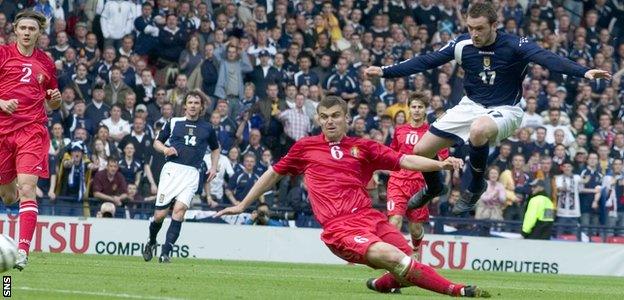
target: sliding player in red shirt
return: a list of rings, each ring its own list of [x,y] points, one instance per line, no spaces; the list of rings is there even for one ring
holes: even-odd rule
[[[301,139],[291,147],[287,155],[263,174],[240,204],[220,211],[215,217],[227,214],[239,214],[264,192],[275,184],[284,176],[306,174],[304,179],[309,191],[311,205],[315,216],[323,228],[321,239],[334,254],[350,262],[364,264],[377,269],[384,269],[389,271],[377,279],[368,280],[367,284],[369,288],[378,292],[387,293],[403,286],[416,286],[443,294],[470,297],[488,297],[488,293],[477,287],[453,283],[439,275],[433,268],[422,264],[411,258],[412,250],[403,236],[395,227],[390,224],[384,214],[372,208],[371,200],[365,188],[375,170],[397,170],[401,168],[426,171],[458,168],[462,166],[461,160],[453,158],[441,162],[414,155],[404,155],[374,141],[346,136],[347,128],[347,104],[342,98],[335,96],[328,96],[320,102],[317,111],[322,134]]]
[[[429,210],[427,206],[419,208],[409,209],[407,207],[408,200],[420,190],[426,186],[425,181],[421,172],[402,169],[397,171],[392,172],[388,183],[387,192],[387,208],[389,221],[400,230],[403,222],[403,216],[407,217],[409,230],[414,253],[420,255],[420,245],[424,235],[423,223],[429,221]],[[410,123],[405,124],[397,127],[394,134],[390,147],[396,151],[407,154],[412,154],[414,147],[429,129],[429,125],[426,121],[426,110],[429,104],[429,98],[425,93],[415,92],[411,94],[408,102],[410,111]],[[438,153],[440,160],[445,160],[448,156],[448,149],[445,148]]]
[[[31,241],[36,226],[38,211],[35,193],[38,177],[48,178],[48,160],[49,136],[46,126],[47,122],[46,105],[53,110],[60,106],[61,96],[57,88],[56,69],[51,59],[41,50],[36,48],[38,38],[45,28],[46,18],[42,14],[32,11],[18,12],[13,25],[18,42],[0,47],[0,197],[7,206],[20,199],[19,226],[18,256],[15,267],[21,271],[26,265]]]

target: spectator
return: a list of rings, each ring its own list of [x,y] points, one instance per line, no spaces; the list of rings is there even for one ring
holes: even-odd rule
[[[113,46],[118,49],[121,45],[121,39],[126,35],[132,33],[134,17],[135,17],[136,7],[130,1],[112,0],[113,1],[108,1],[104,4],[104,8],[101,14],[100,22],[105,46]]]
[[[251,153],[249,153],[244,156],[243,169],[240,171],[236,171],[236,173],[230,178],[228,187],[225,191],[226,196],[233,205],[237,205],[244,197],[249,191],[255,182],[259,179],[258,175],[254,173],[254,169],[256,164],[256,157]]]
[[[173,107],[173,116],[184,116],[184,107],[183,102],[184,96],[189,92],[188,85],[187,86],[188,81],[187,76],[181,73],[176,76],[175,85],[172,89],[167,90],[167,94],[166,97],[169,103],[171,103]]]
[[[48,154],[58,159],[59,159],[63,156],[65,149],[70,143],[70,139],[64,137],[64,130],[62,124],[58,123],[53,123],[52,128],[50,142],[50,146]]]
[[[130,133],[130,127],[129,123],[125,120],[121,118],[122,111],[123,107],[119,104],[115,104],[111,109],[111,116],[100,123],[105,126],[109,129],[110,135],[112,139],[116,144],[120,142],[124,137]]]
[[[254,67],[252,72],[248,76],[250,82],[253,83],[257,90],[258,97],[262,98],[266,97],[266,88],[269,83],[275,83],[279,80],[278,76],[279,76],[278,72],[276,68],[270,65],[269,61],[270,59],[270,55],[268,51],[264,50],[258,53],[259,60],[259,64]]]
[[[96,138],[93,143],[93,147],[92,151],[91,160],[98,168],[94,171],[98,172],[106,169],[107,161],[109,156],[106,153],[105,148],[105,144],[101,139],[97,138]]]
[[[136,94],[132,91],[131,91],[126,94],[124,99],[122,103],[123,108],[122,113],[122,119],[123,119],[129,122],[133,120],[135,111],[136,101]]]
[[[497,166],[499,170],[507,170],[511,166],[511,162],[510,160],[512,152],[512,147],[511,143],[507,142],[503,142],[499,148],[498,155],[495,159],[491,160],[492,161],[489,165]]]
[[[188,41],[185,48],[179,56],[178,64],[179,64],[180,71],[189,77],[196,67],[198,67],[202,62],[203,53],[200,53],[200,47],[199,39],[196,35],[192,35]]]
[[[110,83],[106,84],[104,88],[105,96],[105,103],[110,106],[111,106],[117,103],[122,103],[126,97],[126,93],[127,94],[133,91],[123,80],[122,71],[119,67],[113,66],[110,71]]]
[[[531,189],[531,196],[528,202],[527,208],[522,227],[522,237],[529,239],[539,239],[546,240],[550,239],[554,218],[554,207],[552,201],[544,193],[545,182],[540,179],[535,179],[530,183]]]
[[[272,226],[277,226],[282,227],[283,225],[278,221],[270,218],[272,214],[269,207],[266,203],[260,203],[255,210],[251,213],[251,217],[247,220],[246,225]]]
[[[530,192],[528,184],[530,181],[530,175],[524,171],[525,165],[524,155],[517,154],[512,157],[512,168],[502,172],[500,179],[507,191],[507,206],[505,209],[504,214],[505,220],[520,220],[524,217],[525,202]]]
[[[225,59],[221,61],[218,74],[218,80],[215,89],[215,96],[221,99],[225,99],[228,103],[231,110],[230,115],[233,116],[237,116],[240,109],[240,100],[239,100],[244,93],[244,85],[243,74],[249,73],[253,70],[246,53],[234,45],[229,45],[227,46]]]
[[[221,204],[226,204],[223,202],[225,179],[227,174],[228,178],[232,178],[235,173],[231,163],[227,156],[220,154],[219,165],[216,176],[212,181],[204,183],[204,190],[206,193],[206,197],[207,203],[210,208],[214,208]],[[206,154],[204,157],[204,161],[206,164],[207,169],[211,169],[211,164],[210,155]]]
[[[148,105],[154,103],[155,95],[156,97],[157,88],[152,75],[151,70],[147,69],[142,70],[140,75],[141,77],[141,83],[137,85],[134,89],[134,93],[136,94],[137,103],[142,104]]]
[[[218,72],[220,68],[220,63],[218,59],[214,56],[215,46],[211,43],[207,43],[204,47],[204,59],[201,65],[201,86],[202,90],[210,97],[214,97],[216,85],[218,81]]]
[[[477,204],[475,215],[475,219],[496,220],[503,220],[503,210],[506,199],[506,194],[505,187],[498,181],[500,172],[497,166],[491,166],[486,172],[488,180],[487,181],[487,188],[479,200]]]
[[[70,138],[72,139],[74,138],[72,134],[77,127],[84,128],[92,136],[95,132],[95,126],[92,120],[85,117],[85,113],[86,107],[85,102],[81,99],[79,99],[74,102],[73,113],[66,118],[66,131],[70,133]]]
[[[100,201],[112,202],[117,207],[122,207],[124,201],[127,197],[127,184],[125,179],[119,170],[119,165],[117,159],[111,156],[108,160],[106,170],[105,172],[99,172],[94,176],[92,188],[93,196]]]
[[[526,108],[520,128],[528,127],[534,129],[540,126],[543,126],[544,122],[544,118],[536,113],[537,107],[537,101],[535,97],[531,97],[526,100]],[[515,0],[509,0],[512,1],[517,1]]]
[[[141,15],[134,19],[134,29],[138,32],[134,51],[140,55],[150,54],[154,48],[158,45],[158,36],[160,30],[153,17],[153,5],[149,2],[144,2],[141,7]]]
[[[109,117],[109,114],[112,108],[104,102],[105,97],[105,93],[101,85],[96,85],[92,91],[92,101],[87,105],[85,113],[85,118],[92,120],[93,124],[96,125],[101,123],[101,121]]]
[[[572,162],[567,161],[562,164],[562,174],[555,176],[555,190],[554,192],[557,196],[557,211],[556,209],[557,222],[565,227],[560,229],[558,232],[560,234],[564,232],[570,232],[569,228],[578,226],[581,215],[580,193],[582,184],[581,176],[572,173]]]
[[[310,121],[306,114],[303,111],[303,107],[305,100],[304,96],[298,93],[295,98],[295,107],[285,110],[278,115],[278,119],[284,124],[284,131],[286,138],[286,144],[285,148],[288,149],[297,141],[304,137],[308,136],[310,129]]]
[[[247,146],[242,150],[242,154],[243,156],[248,153],[252,153],[257,157],[263,157],[263,154],[266,149],[265,148],[261,143],[261,132],[257,129],[251,129],[250,133],[249,134],[249,142]]]
[[[565,143],[568,144],[574,142],[574,138],[568,126],[563,126],[565,125],[560,124],[560,118],[561,112],[557,109],[550,109],[548,112],[549,120],[550,120],[549,124],[543,126],[546,128],[546,134],[545,141],[548,143],[554,143],[554,136],[555,130],[560,129],[564,132],[565,136]]]
[[[60,196],[56,201],[60,201],[56,210],[56,214],[73,216],[77,215],[82,216],[83,201],[86,200],[89,194],[88,185],[90,181],[92,170],[97,170],[97,166],[90,161],[85,155],[85,150],[83,142],[73,142],[69,147],[70,152],[64,156],[59,168],[58,181],[56,184],[56,195]]]
[[[112,156],[118,156],[119,148],[117,148],[115,144],[111,138],[110,137],[110,133],[108,127],[104,125],[100,125],[98,128],[96,138],[100,140],[104,143],[104,151],[107,157]]]
[[[140,182],[142,175],[142,163],[135,158],[135,146],[131,143],[126,143],[123,149],[123,155],[118,163],[119,167],[119,171],[123,176],[127,184],[128,183],[132,183],[138,186]]]
[[[589,154],[587,162],[587,167],[579,174],[582,179],[582,186],[580,190],[580,196],[581,226],[592,226],[599,225],[599,220],[598,203],[600,195],[600,186],[603,181],[603,176],[598,167],[598,155],[593,152]],[[592,233],[595,231],[591,230],[588,232]]]
[[[358,96],[357,90],[357,86],[354,79],[349,75],[347,74],[347,70],[348,64],[346,58],[342,57],[338,59],[336,67],[336,72],[330,75],[327,80],[325,84],[326,89],[330,92],[340,96],[347,101],[354,99]]]
[[[409,91],[405,90],[401,90],[403,91],[398,92],[397,101],[389,107],[387,109],[384,114],[390,116],[393,120],[396,116],[399,112],[403,112],[404,116],[403,115],[404,120],[409,117],[409,107],[407,103],[407,101],[409,97]]]

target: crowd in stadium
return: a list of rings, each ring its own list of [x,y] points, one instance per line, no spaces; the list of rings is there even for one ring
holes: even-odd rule
[[[49,113],[51,179],[39,181],[38,196],[57,205],[56,214],[93,215],[100,207],[84,207],[83,199],[92,198],[107,202],[105,213],[134,218],[139,207],[155,199],[159,175],[166,158],[151,147],[155,138],[167,121],[184,114],[182,99],[189,90],[201,90],[207,104],[204,118],[210,121],[217,132],[222,151],[217,178],[200,189],[198,200],[207,209],[239,203],[264,171],[283,156],[297,140],[320,132],[314,117],[319,99],[330,93],[347,99],[351,113],[349,134],[390,145],[394,127],[409,120],[408,98],[412,91],[425,92],[430,98],[427,120],[431,123],[464,96],[461,67],[452,62],[430,71],[395,79],[370,78],[362,72],[366,67],[391,65],[441,48],[466,29],[463,15],[471,1],[453,0],[313,0],[285,1],[247,0],[177,1],[63,0],[15,1],[1,0],[0,5],[0,45],[15,41],[12,24],[16,12],[27,7],[43,13],[50,22],[38,44],[54,59],[63,107]],[[539,1],[493,0],[498,9],[500,30],[530,38],[548,50],[586,66],[611,71],[614,79],[589,81],[553,73],[536,64],[528,68],[521,105],[526,113],[519,131],[492,150],[486,174],[489,186],[479,201],[474,219],[521,220],[531,191],[529,183],[535,179],[544,179],[547,194],[554,203],[558,220],[574,224],[624,226],[624,82],[624,0],[591,0]],[[311,215],[306,189],[300,178],[287,178],[262,196],[263,210],[286,207],[302,215]],[[469,172],[455,171],[446,175],[447,194],[429,205],[432,215],[448,216]],[[367,186],[375,204],[384,206],[388,174],[380,171]],[[465,145],[451,148],[451,156],[466,158]]]

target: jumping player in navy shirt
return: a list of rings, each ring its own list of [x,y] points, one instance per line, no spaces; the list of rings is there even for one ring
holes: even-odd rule
[[[179,235],[184,216],[199,185],[199,172],[206,150],[210,146],[211,154],[211,167],[208,173],[208,182],[215,178],[220,154],[220,149],[214,128],[206,121],[200,118],[201,113],[204,108],[205,102],[202,94],[195,92],[189,92],[184,99],[185,117],[179,118],[172,118],[165,126],[154,143],[154,148],[166,156],[167,160],[161,171],[155,208],[154,218],[149,227],[149,240],[143,251],[143,257],[145,261],[151,260],[157,247],[156,238],[164,220],[175,197],[175,202],[171,222],[166,237],[166,241],[162,246],[159,262],[170,262],[170,253]]]
[[[466,94],[459,103],[431,125],[429,131],[414,148],[414,154],[433,158],[440,149],[457,144],[469,143],[470,170],[472,174],[472,181],[466,190],[462,191],[462,199],[454,206],[453,213],[460,214],[472,210],[486,187],[484,173],[490,144],[496,143],[512,135],[521,123],[524,112],[518,105],[522,95],[522,83],[527,71],[527,65],[531,62],[537,63],[555,72],[590,79],[604,78],[609,80],[612,76],[606,71],[595,69],[591,70],[576,63],[546,50],[526,38],[495,31],[498,25],[496,11],[492,3],[474,3],[469,9],[467,19],[468,34],[462,34],[436,52],[416,57],[391,66],[379,67],[372,66],[365,70],[367,75],[389,78],[406,76],[434,68],[453,60],[465,70],[464,85]],[[425,205],[442,191],[440,172],[423,172],[427,186],[411,198],[408,207],[417,208]]]

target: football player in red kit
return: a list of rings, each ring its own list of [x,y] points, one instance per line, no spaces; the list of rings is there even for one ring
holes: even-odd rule
[[[22,11],[16,15],[13,26],[17,39],[16,43],[0,46],[0,196],[5,204],[10,205],[19,199],[19,225],[18,256],[15,267],[21,271],[27,264],[30,243],[36,226],[38,211],[35,193],[38,177],[49,177],[48,162],[49,135],[46,127],[47,121],[46,106],[54,110],[60,106],[61,96],[57,87],[56,70],[52,60],[41,50],[36,48],[37,41],[46,26],[46,18],[42,14],[32,11]]]
[[[425,187],[425,183],[424,178],[421,172],[403,169],[392,172],[388,183],[387,192],[387,212],[390,222],[400,230],[402,225],[404,215],[408,220],[408,227],[414,252],[417,256],[420,252],[420,245],[424,235],[423,223],[429,221],[429,210],[427,206],[421,208],[411,209],[407,209],[407,202],[415,193]],[[429,128],[429,124],[426,121],[426,110],[429,104],[429,98],[426,94],[419,92],[415,92],[410,95],[408,103],[410,111],[410,122],[395,128],[393,139],[390,147],[396,151],[407,154],[412,154],[414,146],[423,136]],[[438,153],[440,160],[445,160],[448,156],[448,149],[445,148]]]
[[[471,297],[488,297],[488,293],[479,288],[451,282],[437,273],[433,268],[422,264],[412,258],[412,249],[399,231],[389,223],[385,215],[372,207],[372,203],[365,187],[375,170],[397,170],[401,168],[426,171],[458,168],[462,166],[461,159],[449,158],[442,162],[418,156],[402,154],[374,141],[346,136],[347,128],[347,104],[342,98],[335,96],[328,96],[319,103],[317,110],[317,117],[323,134],[304,138],[296,142],[279,162],[268,169],[253,186],[241,203],[218,212],[215,217],[227,214],[240,214],[255,200],[284,176],[305,174],[304,179],[309,192],[311,206],[316,218],[323,228],[321,239],[334,254],[349,262],[364,264],[377,269],[384,269],[388,271],[380,277],[367,282],[368,288],[378,292],[387,293],[404,286],[416,286],[445,295]]]

